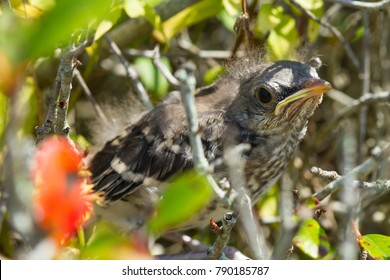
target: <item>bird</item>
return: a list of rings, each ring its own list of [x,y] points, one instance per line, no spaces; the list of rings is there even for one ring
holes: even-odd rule
[[[269,62],[262,61],[254,62],[254,57],[248,57],[233,64],[226,74],[213,84],[196,90],[195,100],[200,136],[206,158],[210,164],[223,160],[224,151],[229,145],[248,144],[248,148],[243,155],[243,171],[246,182],[246,190],[253,202],[257,201],[276,181],[286,169],[305,134],[308,121],[322,100],[323,94],[332,88],[331,84],[318,76],[317,69],[304,62],[288,60]],[[104,207],[99,208],[98,214],[108,219],[120,221],[129,229],[138,228],[144,225],[160,195],[160,189],[162,185],[176,175],[194,167],[185,110],[177,93],[173,93],[133,124],[124,129],[122,133],[106,143],[92,158],[90,165],[95,192],[103,193]],[[179,229],[198,228],[207,225],[211,217],[221,217],[227,210],[215,198],[208,206]],[[228,177],[226,165],[217,163],[213,175],[218,181]]]

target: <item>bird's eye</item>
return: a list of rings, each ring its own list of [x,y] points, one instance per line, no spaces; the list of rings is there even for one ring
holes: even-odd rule
[[[256,93],[256,96],[259,101],[265,104],[269,103],[271,102],[273,98],[271,93],[265,88],[262,87],[258,89]]]

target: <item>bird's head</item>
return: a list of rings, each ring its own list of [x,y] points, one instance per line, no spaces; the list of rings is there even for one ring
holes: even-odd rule
[[[307,64],[293,61],[278,61],[276,62],[263,64],[256,72],[244,78],[241,82],[238,95],[232,106],[236,121],[242,125],[250,129],[259,133],[272,133],[278,131],[288,131],[291,127],[304,126],[308,118],[312,115],[319,104],[321,103],[323,94],[331,89],[331,85],[326,81],[319,78],[316,69]]]

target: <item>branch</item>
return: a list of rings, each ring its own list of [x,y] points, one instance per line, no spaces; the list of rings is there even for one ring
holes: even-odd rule
[[[235,216],[232,212],[229,212],[225,214],[222,220],[223,225],[220,229],[222,233],[218,235],[212,247],[211,246],[207,253],[207,258],[212,260],[221,259],[227,259],[225,255],[223,254],[223,250],[226,246],[228,242],[230,237],[230,233],[236,223],[237,220]]]
[[[363,51],[362,78],[362,84],[360,96],[364,96],[369,91],[370,87],[370,78],[371,74],[370,65],[371,58],[370,53],[370,39],[371,37],[369,19],[369,15],[367,12],[363,12],[363,18],[364,30],[362,47]],[[360,110],[359,115],[359,134],[357,152],[357,163],[361,163],[363,155],[363,145],[366,137],[367,131],[367,106],[363,106]]]
[[[381,192],[385,192],[390,191],[390,180],[377,180],[373,182],[358,181],[357,183],[358,187],[368,190],[371,189],[375,189],[373,190],[383,193]]]
[[[322,169],[318,167],[315,167],[313,166],[310,171],[311,171],[312,174],[320,177],[328,179],[332,181],[337,180],[342,176],[335,171],[327,171]]]
[[[373,182],[368,182],[360,180],[354,180],[354,185],[364,190],[374,190],[380,193],[384,193],[385,192],[390,191],[390,180],[377,180]],[[339,175],[336,171],[327,171],[322,169],[318,167],[312,167],[310,171],[314,175],[331,180],[332,181],[340,179],[343,176]]]
[[[207,175],[207,179],[220,201],[225,203],[225,205],[230,206],[230,202],[226,200],[226,196],[224,191],[220,188],[213,178],[209,173],[210,169],[208,161],[205,157],[200,136],[198,132],[199,130],[197,114],[195,103],[195,97],[194,97],[196,81],[192,71],[191,67],[187,67],[177,70],[176,76],[179,82],[180,86],[181,99],[185,109],[188,125],[190,143],[192,148],[193,162],[195,169]]]
[[[83,90],[90,103],[91,103],[97,115],[102,123],[108,126],[109,124],[109,122],[103,111],[100,106],[96,101],[92,94],[91,90],[88,87],[79,70],[77,69],[75,69],[74,73],[76,79]]]
[[[300,11],[307,15],[307,16],[313,20],[326,28],[339,40],[357,71],[360,75],[361,71],[360,64],[358,59],[357,58],[348,42],[345,39],[339,30],[332,25],[328,22],[315,16],[312,12],[307,10],[300,5],[296,0],[290,0],[290,3],[297,7]]]
[[[352,169],[351,171],[344,175],[340,177],[336,180],[330,183],[326,186],[320,191],[314,194],[313,197],[314,197],[321,201],[330,195],[342,188],[347,180],[352,177],[357,178],[365,177],[376,169],[380,163],[380,157],[383,153],[389,149],[390,145],[389,143],[384,148],[376,147],[372,150],[372,156],[361,164]]]
[[[168,81],[168,82],[174,86],[178,87],[180,83],[179,82],[171,73],[167,67],[163,64],[160,58],[160,49],[158,44],[157,44],[154,50],[153,58],[153,62],[156,67]]]
[[[205,59],[209,58],[220,59],[227,59],[231,57],[232,53],[231,51],[221,50],[199,50],[199,51],[195,53],[185,52],[170,53],[164,52],[160,52],[161,57],[162,56],[169,57],[177,57],[196,58]],[[124,54],[130,56],[139,56],[151,58],[154,58],[155,52],[155,50],[146,50],[130,49],[126,49],[128,50],[124,50]]]
[[[174,243],[183,244],[190,248],[193,252],[174,254],[170,254],[160,255],[156,256],[157,259],[168,260],[175,260],[182,259],[186,260],[193,259],[207,259],[207,255],[209,251],[209,246],[200,242],[199,240],[191,238],[190,236],[176,233],[168,233],[163,236],[164,239],[174,242]],[[223,253],[228,259],[233,260],[246,260],[251,259],[246,256],[235,248],[233,247],[227,246],[223,248]]]
[[[208,250],[201,250],[203,251],[190,252],[186,253],[172,254],[159,255],[155,257],[156,259],[161,260],[198,260],[207,259]],[[235,248],[230,246],[228,246],[224,248],[223,253],[226,257],[227,258],[231,260],[249,260],[251,259],[239,251]]]
[[[123,55],[121,51],[114,41],[113,41],[106,35],[105,34],[105,39],[106,41],[109,45],[111,49],[118,58],[124,67],[126,71],[127,76],[129,79],[133,88],[136,92],[141,101],[147,110],[148,109],[152,109],[153,107],[146,90],[142,83],[140,82],[139,77],[136,71],[133,66],[129,63]]]
[[[371,12],[376,11],[383,10],[389,6],[390,6],[390,0],[384,0],[377,2],[365,2],[361,1],[341,0],[325,0],[328,2],[337,3],[348,7],[357,9],[361,10],[365,10]]]
[[[82,30],[73,34],[70,42],[66,48],[62,50],[62,54],[53,89],[50,98],[50,102],[43,126],[41,127],[36,127],[37,134],[36,143],[38,144],[46,136],[51,133],[61,134],[67,136],[68,136],[70,129],[66,119],[68,110],[70,94],[72,87],[73,72],[77,64],[76,58],[89,46],[93,43],[93,34],[89,31]],[[81,39],[79,38],[81,34]]]
[[[243,170],[242,153],[246,151],[249,148],[247,144],[241,144],[225,149],[224,160],[228,167],[230,184],[236,192],[237,195],[233,205],[238,213],[243,226],[243,229],[247,238],[249,247],[255,259],[268,259],[270,254],[266,245],[266,241],[259,225],[253,214],[252,207],[252,201],[246,191],[246,184]]]
[[[281,229],[279,242],[276,244],[272,253],[271,259],[285,259],[289,248],[291,248],[293,239],[300,226],[300,222],[296,222],[293,217],[293,213],[297,211],[295,205],[299,199],[299,195],[293,193],[293,184],[288,174],[284,174],[281,181],[280,197],[279,208],[280,206],[281,224]]]
[[[390,92],[388,91],[386,92],[380,92],[371,94],[367,94],[352,102],[351,106],[345,107],[339,112],[337,113],[335,117],[326,124],[318,133],[315,142],[316,143],[323,139],[328,133],[334,129],[341,120],[350,116],[358,111],[363,106],[367,106],[373,104],[390,102]]]

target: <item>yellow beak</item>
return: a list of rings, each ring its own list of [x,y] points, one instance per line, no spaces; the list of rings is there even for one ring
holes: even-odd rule
[[[282,109],[292,102],[296,101],[297,100],[305,100],[315,96],[321,95],[330,90],[332,87],[329,83],[323,80],[319,79],[314,79],[316,80],[311,80],[305,84],[304,89],[300,90],[284,99],[284,100],[280,101],[277,105],[274,112],[275,115],[279,115],[282,111]]]

